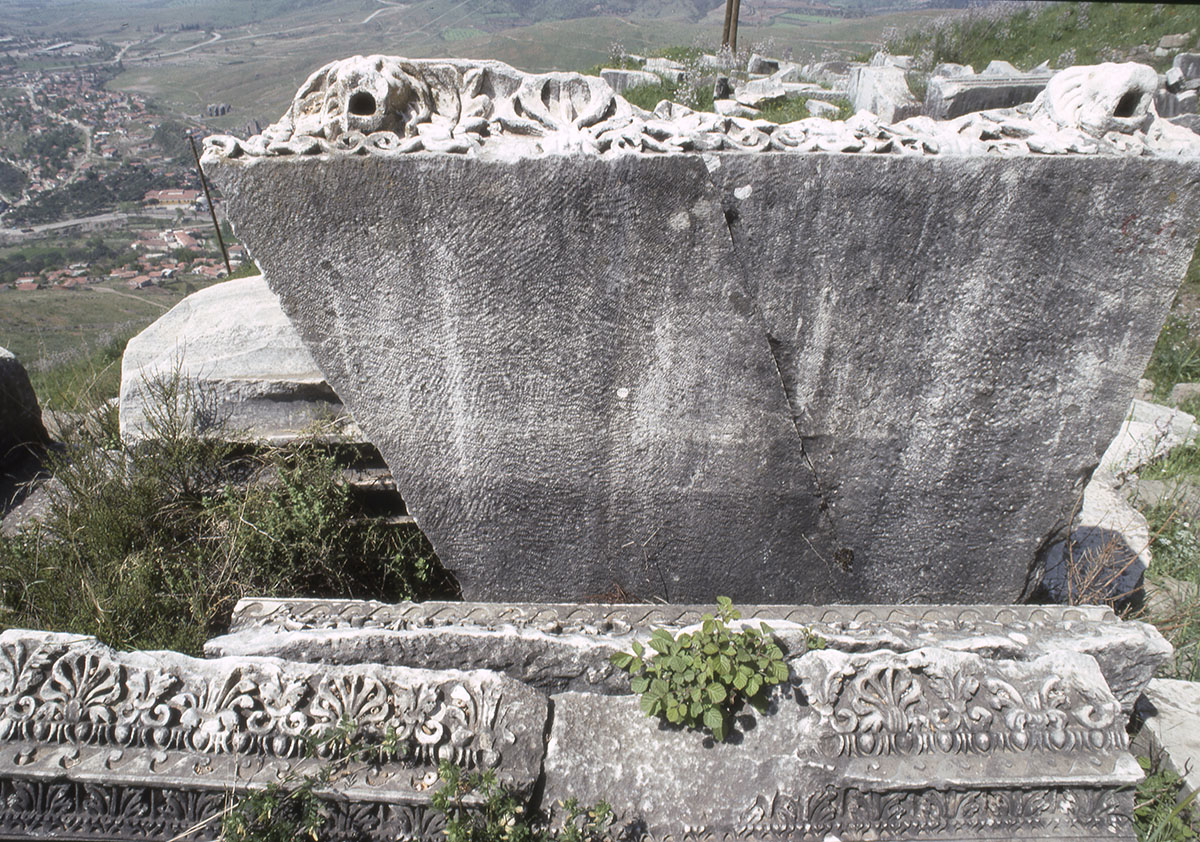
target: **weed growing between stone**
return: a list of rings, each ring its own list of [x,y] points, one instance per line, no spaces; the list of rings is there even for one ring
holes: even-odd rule
[[[631,675],[631,689],[641,697],[640,706],[647,715],[661,717],[670,723],[698,730],[707,729],[716,741],[724,741],[728,735],[732,718],[746,701],[762,713],[766,708],[769,688],[787,680],[789,673],[782,649],[774,639],[772,629],[765,623],[760,623],[760,630],[748,627],[738,632],[731,631],[728,624],[741,618],[728,597],[718,597],[717,615],[704,614],[700,631],[673,636],[664,629],[654,629],[648,645],[656,653],[647,657],[645,648],[635,640],[632,653],[615,653],[610,657],[613,664]],[[807,643],[808,648],[824,648],[824,641],[812,635]]]
[[[493,770],[468,774],[452,763],[443,762],[438,770],[442,785],[432,798],[433,809],[443,816],[445,823],[444,831],[448,842],[611,842],[611,825],[614,817],[610,805],[603,801],[591,807],[580,806],[574,798],[561,803],[560,823],[554,824],[544,815],[527,815],[521,801],[500,786]],[[482,803],[476,806],[468,806],[466,799],[473,794],[482,797]]]
[[[305,750],[306,757],[325,757],[326,761],[315,774],[293,777],[247,794],[231,805],[227,811],[213,820],[220,820],[222,842],[295,842],[299,839],[320,840],[329,813],[317,792],[333,785],[343,774],[351,763],[383,763],[406,757],[409,748],[399,740],[396,729],[390,727],[380,740],[368,740],[353,719],[344,719],[325,733],[309,736]]]
[[[177,381],[161,385],[157,409],[149,419],[150,437],[135,446],[120,441],[115,408],[101,408],[72,434],[52,460],[49,509],[42,518],[12,538],[0,538],[0,624],[90,634],[117,648],[171,649],[198,654],[204,641],[225,628],[235,602],[243,596],[329,596],[397,600],[451,592],[431,547],[416,527],[386,524],[366,518],[342,476],[337,450],[313,438],[255,451],[209,435],[213,419],[204,415]]]
[[[1169,770],[1157,768],[1149,758],[1139,757],[1138,761],[1148,776],[1138,788],[1135,798],[1134,824],[1140,842],[1182,842],[1200,837],[1195,828],[1194,806],[1197,793],[1193,793],[1182,799],[1179,797],[1183,784],[1179,776]]]
[[[319,794],[337,783],[351,764],[380,764],[406,758],[409,748],[399,738],[395,729],[389,727],[381,740],[368,737],[351,719],[343,719],[334,729],[309,737],[304,756],[326,758],[316,773],[296,776],[244,795],[208,823],[220,822],[220,842],[296,842],[304,839],[321,840],[330,812]],[[453,763],[443,761],[438,768],[441,785],[431,798],[431,809],[438,816],[448,842],[611,842],[612,809],[605,801],[585,808],[572,798],[560,804],[561,814],[555,823],[543,814],[527,812],[523,801],[500,785],[493,769],[469,774]]]
[[[1174,647],[1173,661],[1159,670],[1158,677],[1195,681],[1200,680],[1200,533],[1200,524],[1184,514],[1179,504],[1169,502],[1147,508],[1144,513],[1150,526],[1152,565],[1147,575],[1148,590],[1152,595],[1147,601],[1145,618],[1153,623]]]

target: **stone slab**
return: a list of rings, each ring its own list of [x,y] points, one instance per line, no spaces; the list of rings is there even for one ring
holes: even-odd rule
[[[494,62],[355,57],[314,72],[283,119],[256,139],[210,138],[204,163],[224,189],[229,212],[324,372],[394,471],[401,494],[468,597],[586,600],[617,592],[667,600],[812,601],[1009,602],[1033,592],[1045,550],[1066,526],[1072,506],[1121,417],[1194,246],[1196,136],[1152,114],[1153,70],[1133,64],[1071,69],[1057,75],[1028,110],[885,126],[864,112],[843,124],[812,118],[781,126],[661,103],[652,115],[632,108],[599,79],[569,74],[524,74]]]
[[[261,275],[219,283],[191,294],[128,342],[123,358],[119,413],[122,438],[133,443],[152,433],[149,419],[153,419],[163,392],[153,384],[178,382],[189,394],[184,397],[184,406],[211,416],[225,435],[275,441],[289,440],[320,424],[349,424],[342,406]]]
[[[855,111],[867,111],[876,115],[885,123],[894,123],[921,113],[921,104],[911,94],[905,75],[905,70],[898,66],[882,66],[856,67],[851,70],[848,95]]]
[[[644,832],[652,838],[732,839],[1132,839],[1130,785],[1140,779],[1140,770],[1128,752],[1122,717],[1091,658],[1066,652],[1027,663],[989,662],[970,654],[925,648],[907,653],[810,652],[791,661],[791,685],[774,693],[766,713],[745,712],[727,743],[716,743],[698,733],[666,727],[642,715],[635,698],[569,693],[552,696],[556,720],[547,745],[545,802],[571,795],[588,804],[602,798],[612,803],[624,829]]]
[[[1131,403],[1113,439],[1105,450],[1101,459],[1100,469],[1120,479],[1137,472],[1147,464],[1170,453],[1176,447],[1194,441],[1200,433],[1193,416],[1177,408],[1134,399]]]
[[[650,606],[458,603],[383,603],[363,601],[245,599],[236,604],[230,633],[207,642],[207,656],[275,656],[305,662],[348,664],[369,662],[439,669],[465,663],[500,672],[549,692],[574,691],[628,693],[628,679],[608,662],[612,653],[629,649],[634,639],[645,640],[655,627],[676,632],[698,624],[710,606]],[[929,647],[976,653],[984,657],[1023,661],[1066,650],[1095,658],[1112,692],[1127,714],[1158,666],[1170,657],[1171,648],[1152,625],[1119,621],[1109,609],[1096,607],[1026,606],[738,606],[744,617],[768,621],[786,646],[800,652],[809,631],[823,637],[831,648],[854,652],[888,649],[899,652]]]
[[[1160,758],[1166,768],[1176,773],[1184,781],[1180,798],[1200,790],[1200,682],[1194,682],[1169,679],[1153,679],[1148,685],[1137,709],[1142,723],[1140,732],[1135,740],[1135,749],[1154,758]]]

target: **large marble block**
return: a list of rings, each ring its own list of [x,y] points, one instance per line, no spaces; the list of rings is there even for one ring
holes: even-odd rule
[[[313,73],[281,121],[250,141],[210,137],[203,163],[223,189],[227,211],[331,385],[388,463],[410,510],[470,599],[586,600],[621,594],[679,602],[729,595],[743,602],[1013,602],[1036,589],[1046,548],[1058,537],[1127,404],[1196,242],[1198,137],[1155,117],[1153,71],[1135,64],[1073,69],[1056,76],[1033,106],[939,123],[920,117],[886,127],[864,113],[843,124],[812,118],[781,126],[661,104],[652,114],[629,105],[598,78],[559,73],[529,76],[499,63],[355,57]]]

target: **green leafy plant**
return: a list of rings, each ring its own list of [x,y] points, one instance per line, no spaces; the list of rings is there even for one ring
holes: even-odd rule
[[[648,715],[665,718],[668,722],[695,729],[708,729],[716,741],[724,741],[728,735],[732,716],[747,702],[760,711],[766,710],[768,689],[787,680],[789,673],[783,650],[773,637],[773,630],[764,622],[759,629],[747,627],[735,632],[728,625],[741,617],[728,597],[718,597],[716,615],[704,614],[699,632],[681,632],[677,638],[663,628],[654,630],[647,644],[654,653],[649,655],[641,643],[634,641],[632,653],[616,653],[610,658],[613,664],[631,675],[631,687],[641,698],[641,707]],[[821,648],[824,643],[814,638],[809,648]]]
[[[1135,799],[1134,822],[1138,839],[1142,842],[1184,842],[1198,838],[1193,806],[1196,799],[1196,792],[1180,799],[1183,783],[1179,776],[1169,770],[1160,768],[1148,757],[1139,757],[1138,762],[1148,775],[1137,788]]]
[[[527,813],[521,801],[499,784],[493,770],[467,774],[451,762],[442,762],[439,767],[439,775],[442,785],[433,796],[431,806],[445,818],[444,832],[448,842],[611,842],[610,827],[614,818],[611,807],[602,801],[591,807],[581,807],[575,798],[561,802],[561,826],[555,827],[545,816]]]

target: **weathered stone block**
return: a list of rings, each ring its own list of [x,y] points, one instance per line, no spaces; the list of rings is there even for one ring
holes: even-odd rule
[[[1037,585],[1041,553],[1066,524],[1072,505],[1123,413],[1194,245],[1197,200],[1191,176],[1196,155],[1196,135],[1153,117],[1154,71],[1131,64],[1072,69],[1058,75],[1030,108],[939,123],[921,117],[888,128],[863,113],[843,124],[814,118],[782,126],[661,104],[653,116],[634,110],[600,80],[568,74],[525,75],[499,64],[371,58],[335,63],[313,75],[281,123],[249,142],[210,138],[205,161],[228,198],[227,209],[329,380],[389,463],[409,507],[469,597],[588,599],[614,590],[677,601],[727,594],[741,601],[1013,601]]]
[[[1032,101],[1044,90],[1051,74],[1020,74],[1015,76],[981,75],[935,76],[929,79],[924,102],[924,114],[937,119],[947,119],[973,112],[1012,107]]]
[[[1178,774],[1184,783],[1181,798],[1200,790],[1200,682],[1159,679],[1150,682],[1137,708],[1142,725],[1139,734],[1135,737],[1134,746],[1139,753],[1160,760],[1163,767]]]
[[[724,744],[644,718],[635,698],[569,693],[553,696],[555,715],[545,763],[545,801],[574,795],[586,803],[603,798],[611,802],[626,828],[636,828],[654,838],[687,836],[700,839],[958,839],[986,836],[1010,839],[1132,839],[1130,786],[1142,774],[1129,753],[1120,710],[1090,658],[1062,652],[1023,664],[985,661],[974,654],[924,648],[907,653],[810,652],[791,661],[791,686],[775,692],[767,712],[738,717],[738,731]]]
[[[911,95],[903,68],[893,65],[873,67],[855,67],[850,71],[849,97],[856,111],[867,111],[876,115],[885,123],[897,122],[921,113],[921,104]]]
[[[151,434],[150,423],[163,399],[181,398],[180,407],[206,416],[195,420],[202,429],[208,422],[228,436],[279,441],[293,438],[318,423],[349,423],[341,404],[280,307],[279,300],[260,275],[220,283],[190,295],[128,342],[122,361],[122,378],[119,410],[122,438],[135,442]]]

